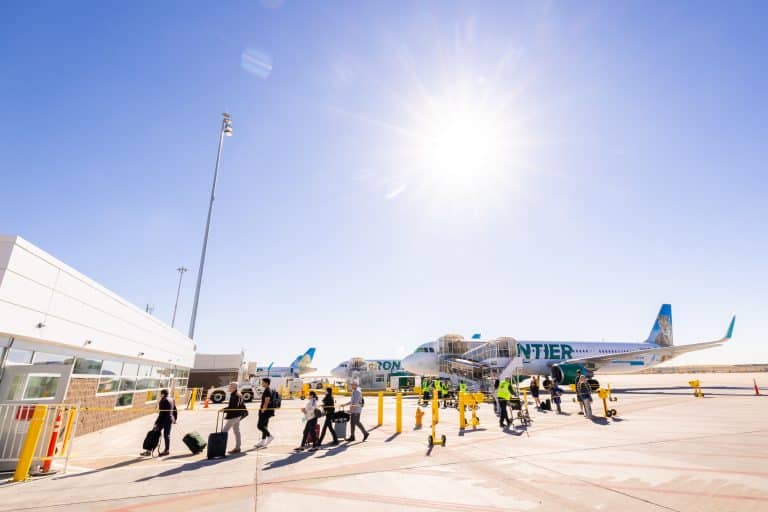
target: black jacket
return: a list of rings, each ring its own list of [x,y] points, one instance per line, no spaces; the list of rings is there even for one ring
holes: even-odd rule
[[[231,394],[228,405],[224,410],[225,412],[225,419],[231,419],[246,416],[247,412],[245,409],[245,404],[242,395],[237,391]]]
[[[331,415],[335,409],[333,396],[327,393],[322,400],[323,409],[326,415]]]
[[[163,397],[165,398],[161,398],[158,404],[159,413],[155,424],[161,425],[170,424],[174,422],[178,416],[178,412],[175,405],[168,397]]]

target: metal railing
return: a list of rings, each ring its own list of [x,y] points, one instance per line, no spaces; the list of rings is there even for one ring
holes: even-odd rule
[[[51,472],[51,467],[54,460],[64,460],[64,472],[67,465],[77,423],[79,409],[76,405],[58,404],[16,404],[0,404],[0,472],[14,471],[14,480],[26,480],[30,474],[42,475]]]

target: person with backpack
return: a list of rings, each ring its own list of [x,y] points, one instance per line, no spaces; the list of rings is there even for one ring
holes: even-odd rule
[[[227,407],[223,409],[225,422],[222,428],[223,432],[233,431],[235,436],[235,447],[228,453],[233,454],[241,453],[241,440],[240,421],[249,415],[242,395],[239,391],[237,382],[232,382],[229,386],[230,399]]]
[[[338,445],[339,441],[334,428],[333,421],[335,410],[335,406],[332,387],[326,388],[326,393],[322,401],[322,406],[325,418],[319,440],[319,444],[321,445],[327,430],[330,432],[333,439],[332,444],[334,445]]]
[[[155,422],[153,430],[158,432],[162,431],[162,435],[165,446],[165,450],[159,453],[158,456],[165,456],[169,455],[170,441],[170,434],[172,426],[176,421],[178,417],[178,411],[173,400],[169,398],[169,393],[168,389],[161,389],[160,394],[161,398],[158,403],[158,416]],[[146,456],[150,456],[154,447],[151,449],[146,449],[141,455]],[[159,436],[157,439],[159,445]]]
[[[316,392],[313,390],[308,393],[308,399],[305,407],[301,409],[304,412],[305,424],[300,445],[293,451],[302,451],[306,445],[311,444],[310,450],[315,452],[319,447],[319,438],[317,434],[318,419],[322,413],[318,406],[318,398]]]
[[[261,404],[259,410],[257,427],[262,434],[262,440],[254,446],[258,448],[263,448],[273,441],[273,437],[268,430],[269,419],[275,414],[275,410],[279,405],[280,397],[270,389],[271,379],[267,377],[262,379],[262,393]]]
[[[345,441],[350,442],[355,442],[355,427],[359,428],[363,434],[363,442],[367,440],[369,434],[360,422],[360,418],[364,404],[364,399],[362,393],[356,381],[351,382],[352,390],[351,400],[342,406],[350,405],[351,424],[350,429],[350,437]]]

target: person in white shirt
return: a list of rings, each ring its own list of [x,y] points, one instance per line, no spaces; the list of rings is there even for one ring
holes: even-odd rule
[[[299,447],[295,448],[297,452],[303,450],[305,445],[311,442],[312,446],[310,449],[314,451],[319,448],[319,436],[317,435],[318,417],[323,413],[318,407],[318,398],[316,392],[311,390],[305,407],[301,409],[304,413],[306,422]]]

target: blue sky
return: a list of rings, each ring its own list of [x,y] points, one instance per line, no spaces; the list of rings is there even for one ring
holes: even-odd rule
[[[232,112],[235,136],[226,140],[196,335],[202,352],[246,351],[259,362],[288,363],[311,344],[318,347],[316,363],[323,370],[350,356],[379,357],[403,355],[418,344],[449,332],[535,339],[645,339],[661,302],[673,303],[676,344],[720,338],[732,313],[738,315],[734,345],[680,358],[680,362],[767,361],[768,253],[767,149],[768,77],[765,3],[571,2],[264,2],[3,3],[0,7],[0,167],[4,193],[0,232],[21,235],[140,306],[152,304],[158,317],[171,321],[178,265],[188,266],[178,324],[186,330],[222,111]],[[423,161],[425,131],[439,129],[443,117],[432,115],[434,104],[455,106],[459,98],[466,110],[491,115],[498,138],[492,165],[452,174]]]

